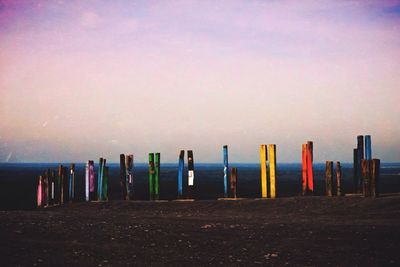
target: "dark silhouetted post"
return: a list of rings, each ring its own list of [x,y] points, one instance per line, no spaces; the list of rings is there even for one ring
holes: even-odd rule
[[[339,161],[337,161],[336,164],[336,194],[337,196],[341,196],[342,194],[341,183],[342,185],[342,176],[341,165]]]
[[[155,153],[155,168],[154,185],[154,192],[155,200],[159,200],[159,189],[160,171],[160,162],[161,158],[160,157],[160,153]]]
[[[359,183],[357,188],[358,188],[357,192],[362,192],[363,185],[362,172],[362,168],[361,163],[364,158],[364,136],[360,135],[358,136],[357,137],[357,149],[358,153],[357,156],[357,165],[358,165],[357,169],[358,173],[357,174]]]
[[[109,167],[107,166],[105,166],[105,161],[104,163],[103,175],[102,192],[102,200],[107,200],[109,199],[108,192],[109,174]]]
[[[362,162],[362,168],[363,186],[363,193],[364,197],[369,197],[370,195],[370,191],[371,173],[371,161],[363,159]]]
[[[120,184],[122,191],[122,198],[125,200],[127,200],[127,192],[126,175],[126,161],[125,156],[124,154],[120,154]]]
[[[237,168],[233,167],[235,168],[231,168],[230,187],[231,189],[231,195],[233,198],[237,198]]]
[[[89,162],[89,197],[91,201],[96,200],[97,200],[97,192],[96,187],[97,183],[94,168],[94,162],[95,161],[91,160]]]
[[[134,194],[133,179],[134,181],[133,175],[134,161],[134,157],[132,154],[125,156],[126,166],[126,181],[125,183],[126,185],[127,199],[132,199],[134,198]]]
[[[75,196],[75,164],[71,164],[70,166],[70,170],[69,187],[69,200],[72,201],[74,200]]]
[[[358,149],[356,148],[354,149],[353,150],[353,174],[354,188],[354,192],[357,193],[359,192],[358,188],[359,184],[359,180],[361,178],[357,175],[359,175],[359,172],[358,167],[359,169],[358,160]]]
[[[333,174],[333,162],[331,161],[326,161],[326,169],[325,173],[326,187],[326,196],[332,196],[332,192]]]

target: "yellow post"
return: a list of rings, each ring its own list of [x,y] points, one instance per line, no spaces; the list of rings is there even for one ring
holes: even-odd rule
[[[269,147],[269,160],[270,182],[270,196],[271,198],[275,198],[276,196],[276,145],[274,144],[270,144]]]
[[[267,159],[267,154],[266,145],[264,144],[263,143],[260,147],[260,156],[261,174],[261,194],[262,198],[267,198],[267,167],[266,163]]]

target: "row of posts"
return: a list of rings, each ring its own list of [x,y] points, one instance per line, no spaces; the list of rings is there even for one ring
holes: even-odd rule
[[[39,178],[37,194],[37,202],[39,207],[65,203],[74,199],[75,195],[75,165],[71,164],[68,174],[68,168],[60,165],[57,172],[49,169]],[[357,146],[354,150],[354,182],[357,192],[362,192],[364,196],[378,196],[378,184],[380,165],[380,159],[372,159],[371,144],[371,138],[368,134],[365,138],[365,146],[363,136],[357,136]],[[95,174],[94,161],[90,160],[86,163],[85,176],[85,201],[103,201],[108,200],[109,169],[104,158],[100,158],[97,178]],[[261,144],[260,149],[261,191],[261,198],[276,198],[276,144]],[[181,150],[179,154],[178,167],[178,199],[192,199],[194,190],[194,162],[192,149],[187,151],[188,169],[187,180],[184,182],[185,150]],[[134,200],[134,158],[132,154],[120,154],[120,183],[123,200]],[[313,141],[308,141],[302,145],[302,195],[312,195],[314,190],[313,159]],[[223,145],[223,186],[224,198],[237,198],[237,184],[238,170],[234,167],[229,169],[228,152],[228,145]],[[326,161],[325,180],[326,196],[342,196],[342,172],[340,162],[336,162],[335,176],[334,174],[333,161]],[[160,153],[149,153],[149,200],[160,200],[160,168],[161,158]],[[365,147],[365,159],[364,156],[364,147]]]

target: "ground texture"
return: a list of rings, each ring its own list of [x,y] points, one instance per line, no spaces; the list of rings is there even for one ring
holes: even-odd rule
[[[83,203],[73,203],[62,206],[30,211],[0,211],[0,250],[1,266],[135,266],[167,265],[171,266],[224,265],[249,266],[255,265],[322,266],[378,266],[387,265],[400,266],[400,196],[388,196],[376,199],[370,199],[359,197],[303,197],[283,198],[272,200],[241,200],[237,201],[219,200],[184,202],[159,202],[119,201]]]

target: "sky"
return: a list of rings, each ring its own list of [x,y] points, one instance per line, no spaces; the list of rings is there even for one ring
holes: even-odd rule
[[[134,153],[136,162],[146,162],[148,152],[161,152],[162,162],[177,162],[179,149],[193,149],[195,162],[222,162],[222,146],[228,145],[230,162],[259,163],[259,144],[277,144],[277,162],[301,162],[301,144],[309,140],[314,141],[314,161],[321,162],[328,160],[351,162],[357,135],[371,134],[373,157],[386,162],[400,162],[400,1],[329,1],[259,1],[255,0],[203,1],[182,0],[168,1],[117,1],[56,1],[0,0],[0,162],[80,162],[105,156],[109,162],[119,162],[119,153]]]

